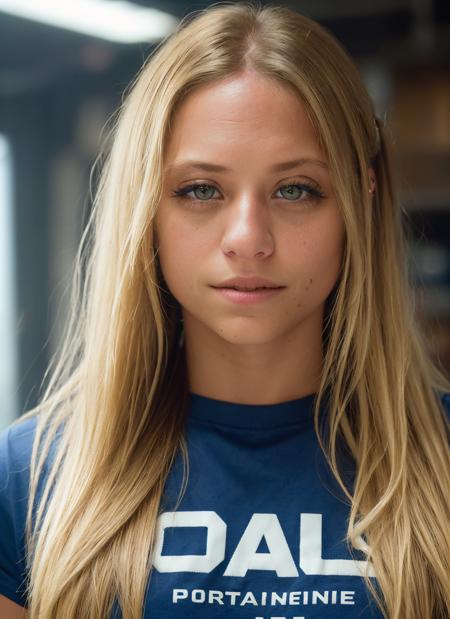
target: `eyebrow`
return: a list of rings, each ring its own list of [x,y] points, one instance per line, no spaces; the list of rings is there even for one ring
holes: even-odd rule
[[[195,160],[185,159],[187,160],[176,161],[166,167],[166,172],[176,170],[174,169],[189,168],[203,170],[213,172],[230,172],[231,170],[221,165]],[[272,166],[271,170],[275,172],[284,171],[309,163],[316,164],[328,170],[328,165],[324,162],[320,160],[311,158],[300,158],[297,159],[279,163]]]

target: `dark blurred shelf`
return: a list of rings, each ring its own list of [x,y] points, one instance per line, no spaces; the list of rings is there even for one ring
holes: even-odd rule
[[[408,211],[450,211],[450,151],[446,149],[429,149],[425,148],[419,149],[410,147],[408,151],[404,150],[407,145],[402,144],[402,150],[398,150],[395,154],[395,173],[399,184],[400,200]]]
[[[420,289],[420,296],[421,310],[425,317],[427,318],[439,320],[450,320],[450,286],[427,286]]]

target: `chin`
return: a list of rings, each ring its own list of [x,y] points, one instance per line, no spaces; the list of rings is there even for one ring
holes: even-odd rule
[[[267,332],[252,333],[250,328],[246,327],[247,328],[233,330],[231,329],[225,330],[220,332],[216,331],[217,336],[221,339],[226,341],[227,343],[240,346],[257,346],[271,343],[276,336]]]

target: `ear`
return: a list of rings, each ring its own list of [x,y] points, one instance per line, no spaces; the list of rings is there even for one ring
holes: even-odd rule
[[[373,167],[369,167],[368,169],[368,173],[370,184],[370,186],[369,193],[374,194],[376,190],[376,176]]]

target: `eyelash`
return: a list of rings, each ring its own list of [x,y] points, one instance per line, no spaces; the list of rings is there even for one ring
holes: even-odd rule
[[[309,193],[309,198],[304,199],[285,200],[288,202],[296,203],[301,202],[305,203],[317,201],[324,198],[325,194],[316,187],[303,183],[291,183],[280,186],[280,189],[288,187],[297,187]],[[195,198],[187,197],[187,194],[199,187],[212,187],[218,191],[217,187],[211,184],[205,183],[195,183],[174,191],[171,196],[182,200],[200,203],[208,203],[215,198],[211,198],[203,200]]]

